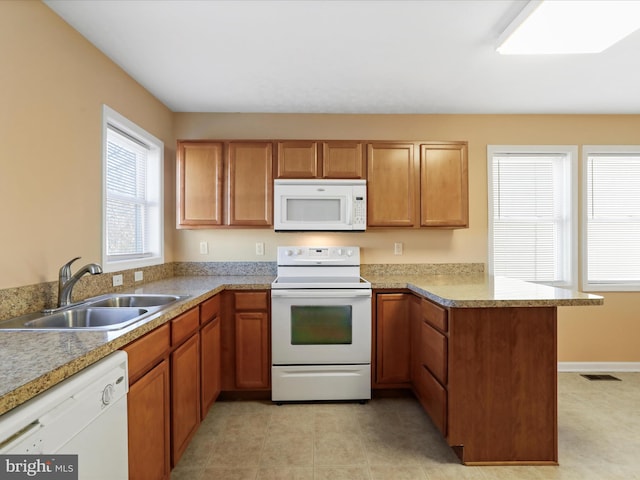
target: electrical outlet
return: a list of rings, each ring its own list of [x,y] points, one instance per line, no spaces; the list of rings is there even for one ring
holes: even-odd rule
[[[255,252],[257,256],[263,256],[264,254],[264,242],[256,242],[255,247]]]
[[[402,242],[395,242],[394,245],[394,255],[402,255],[403,253],[403,246]]]
[[[134,274],[134,280],[135,282],[142,281],[143,279],[143,271],[135,271]]]
[[[200,254],[206,255],[207,253],[208,255],[208,242],[206,241],[201,241],[199,247]]]
[[[121,274],[117,274],[112,277],[112,282],[114,287],[123,285],[123,275]]]

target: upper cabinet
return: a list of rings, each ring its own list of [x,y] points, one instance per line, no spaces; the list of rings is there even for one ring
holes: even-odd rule
[[[420,149],[420,210],[421,214],[420,225],[427,227],[468,227],[468,171],[467,144],[421,144]]]
[[[310,141],[283,141],[277,143],[277,156],[275,178],[282,178],[303,179],[316,178],[319,176],[318,153],[318,142]]]
[[[273,223],[273,178],[310,179],[367,179],[367,227],[438,228],[468,228],[468,150],[466,142],[451,142],[387,141],[383,142],[299,140],[269,141],[238,141],[213,140],[209,141],[179,141],[177,160],[177,228],[271,227]]]
[[[369,143],[367,147],[368,211],[368,227],[407,227],[414,228],[427,227],[450,228],[468,228],[468,171],[467,142],[436,143],[412,143],[388,142],[386,143]]]
[[[192,228],[218,226],[223,224],[222,212],[223,200],[223,142],[179,142],[177,152],[177,224],[179,228]]]
[[[273,174],[272,142],[261,142],[179,141],[178,146],[177,171],[177,228],[204,228],[238,226],[270,227],[272,223],[273,205]]]
[[[365,163],[362,143],[354,141],[328,141],[324,142],[310,141],[282,141],[277,143],[277,155],[275,171],[275,178],[309,179],[316,178],[351,179],[365,179]]]
[[[367,147],[367,202],[368,206],[367,221],[369,227],[411,227],[416,226],[416,203],[418,191],[416,164],[414,160],[414,143],[370,143]]]
[[[273,222],[273,209],[272,142],[230,142],[228,146],[228,155],[225,163],[227,186],[227,212],[226,219],[229,226],[271,226]]]

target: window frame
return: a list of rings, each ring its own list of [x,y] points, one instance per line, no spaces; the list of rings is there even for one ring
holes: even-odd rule
[[[160,140],[136,124],[106,105],[103,105],[102,114],[102,230],[101,235],[102,265],[104,273],[164,264],[164,143]],[[115,260],[107,254],[107,143],[109,124],[126,135],[149,147],[147,171],[147,188],[152,197],[150,214],[147,233],[150,239],[150,251],[139,255],[132,256],[128,255],[119,260]]]
[[[487,193],[488,203],[487,219],[488,227],[488,253],[487,258],[488,274],[494,275],[494,220],[493,175],[493,157],[501,155],[551,155],[556,154],[566,156],[568,171],[566,181],[568,190],[563,197],[570,204],[565,207],[566,214],[565,229],[567,238],[563,247],[563,264],[562,269],[566,278],[562,280],[549,282],[528,280],[529,282],[564,288],[576,289],[578,278],[578,202],[578,145],[487,145],[487,181],[488,189]]]
[[[588,186],[588,162],[590,154],[607,154],[616,155],[627,154],[640,157],[640,145],[582,145],[582,166],[581,164],[583,174],[582,185],[582,205],[581,220],[582,224],[581,235],[581,274],[582,289],[587,292],[617,292],[640,291],[640,277],[635,281],[627,281],[605,282],[589,281],[588,261],[589,257],[588,244],[588,227],[589,223],[588,219],[589,213],[588,195],[589,191]]]

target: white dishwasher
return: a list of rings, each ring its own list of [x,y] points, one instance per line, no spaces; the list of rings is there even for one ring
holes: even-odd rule
[[[128,476],[128,461],[127,400],[128,384],[127,353],[118,350],[9,412],[0,417],[0,454],[25,456],[25,461],[29,461],[27,455],[42,455],[59,454],[78,455],[78,478],[82,480],[126,480]],[[21,457],[14,457],[19,464]]]

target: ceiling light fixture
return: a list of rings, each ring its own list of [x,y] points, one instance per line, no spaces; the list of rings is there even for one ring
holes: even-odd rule
[[[601,52],[636,30],[640,27],[640,0],[546,0],[531,0],[498,39],[498,52],[507,55],[522,54],[580,54]]]

